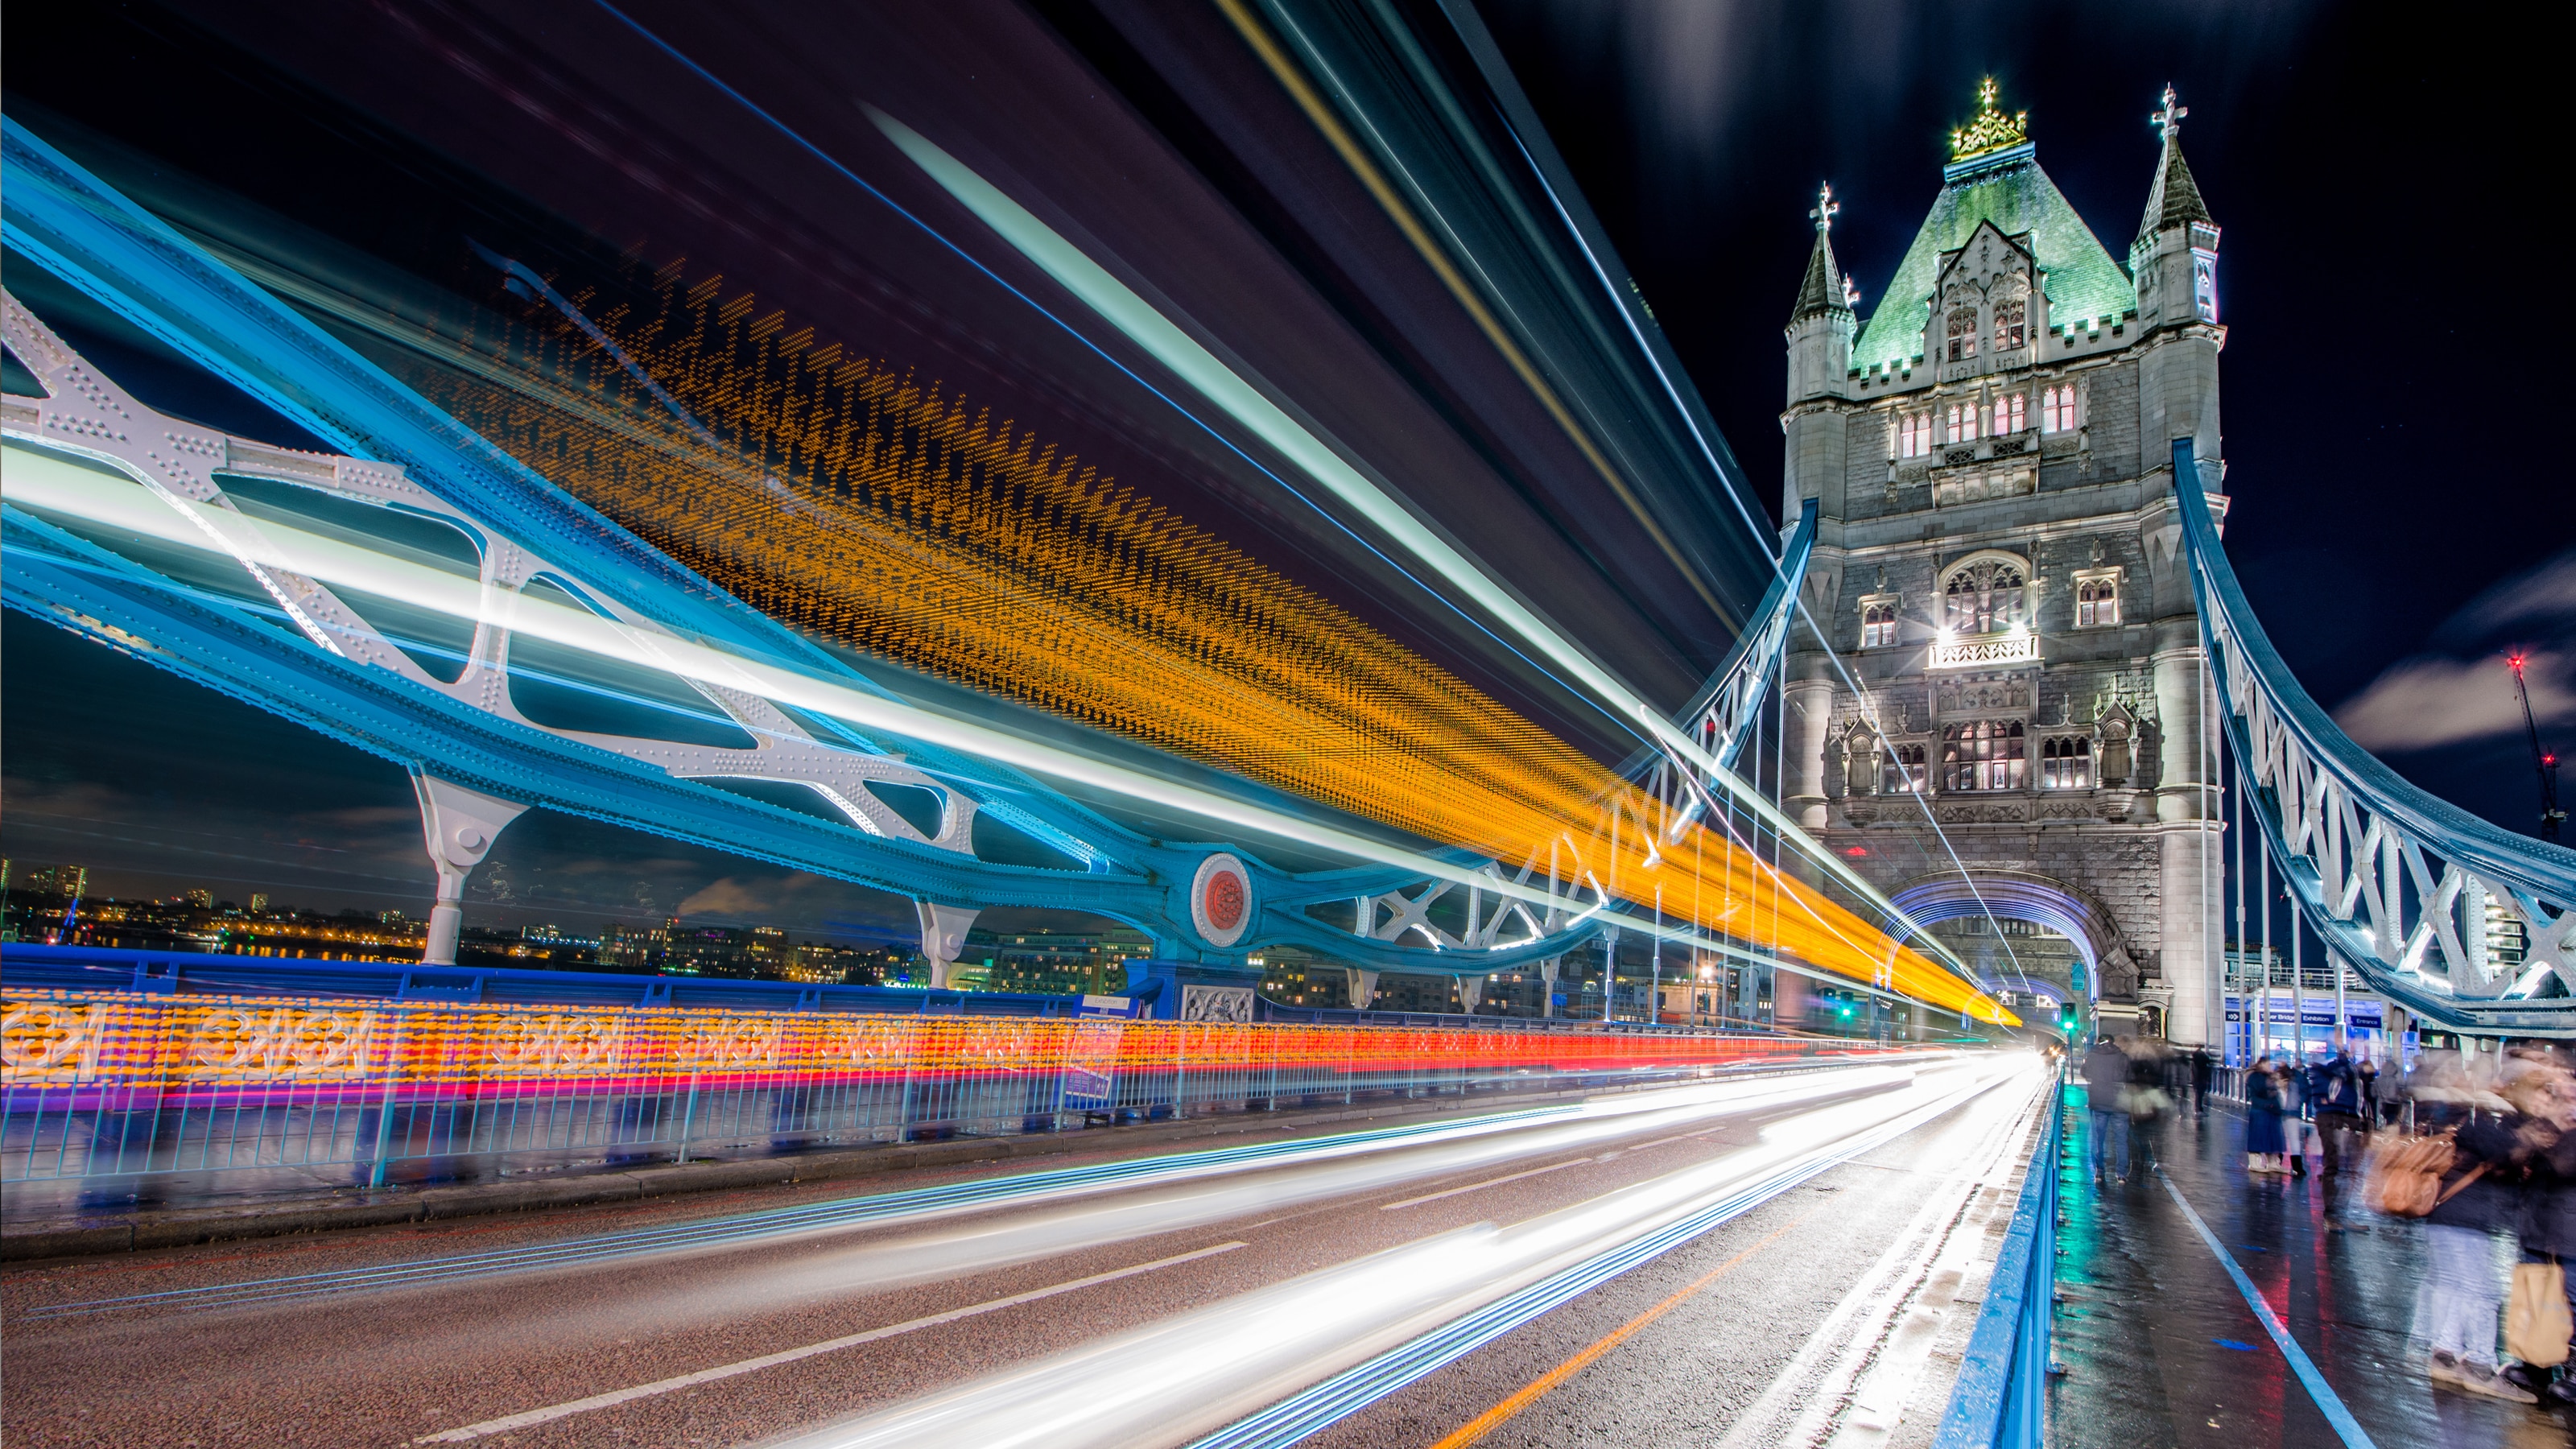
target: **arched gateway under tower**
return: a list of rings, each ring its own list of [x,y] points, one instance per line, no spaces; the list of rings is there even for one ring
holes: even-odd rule
[[[1816,242],[1789,322],[1784,509],[1814,500],[1820,516],[1802,627],[1787,668],[1793,814],[1930,927],[1976,918],[2031,922],[2074,943],[2060,984],[2094,1001],[2109,1028],[2156,1030],[2182,1043],[2217,1043],[2221,1033],[2218,819],[2203,762],[2209,681],[2172,493],[2171,442],[2189,437],[2215,507],[2223,509],[2215,275],[2219,233],[2183,160],[2173,102],[2151,119],[2160,142],[2143,217],[2124,263],[2114,258],[2038,165],[2024,115],[2003,112],[1989,81],[1975,117],[1952,136],[1952,156],[1929,214],[1868,318],[1832,251],[1830,198],[1815,210]],[[1966,876],[1905,878],[1954,855]]]

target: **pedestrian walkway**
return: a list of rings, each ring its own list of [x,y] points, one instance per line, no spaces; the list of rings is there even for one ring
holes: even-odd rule
[[[2086,1115],[2081,1086],[2069,1089],[2069,1124],[2060,1159],[2063,1219],[2054,1352],[2067,1371],[2052,1387],[2048,1443],[2075,1449],[2373,1445],[2383,1449],[2563,1449],[2572,1439],[2568,1416],[2433,1386],[2424,1373],[2427,1350],[2412,1334],[2427,1263],[2422,1226],[2373,1214],[2360,1203],[2360,1177],[2250,1178],[2245,1170],[2243,1111],[2218,1100],[2197,1112],[2188,1104],[2136,1138],[2128,1180],[2096,1189],[2084,1166]],[[2280,1346],[2180,1203],[2187,1203],[2305,1356],[2314,1388]]]

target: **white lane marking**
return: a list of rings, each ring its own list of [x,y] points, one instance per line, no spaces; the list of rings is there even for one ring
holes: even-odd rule
[[[1904,1318],[1891,1328],[1864,1376],[1851,1390],[1851,1407],[1826,1443],[1826,1449],[1876,1449],[1893,1437],[1929,1367],[1931,1356],[1948,1318],[1973,1280],[1980,1294],[1991,1266],[1988,1230],[1997,1218],[2010,1219],[2018,1196],[2001,1190],[2010,1177],[2008,1163],[2002,1173],[1990,1166],[1956,1227],[1949,1233]],[[2018,1144],[2019,1136],[2007,1136],[2006,1147]]]
[[[1597,1159],[1584,1157],[1488,1179],[1446,1190],[1381,1205],[1381,1211],[1398,1210],[1572,1167],[1590,1164]]]
[[[1247,1243],[1235,1241],[817,1343],[420,1437],[414,1444],[460,1443],[638,1399],[653,1396],[884,1339],[1210,1257],[1246,1247]]]
[[[1577,1159],[1485,1180],[1451,1189],[1381,1205],[1381,1211],[1401,1209],[1590,1162],[1606,1162],[1626,1152],[1638,1151],[1679,1141],[1706,1136],[1723,1128],[1710,1128],[1657,1139],[1628,1148],[1619,1148],[1595,1157]]]
[[[1854,1280],[1853,1286],[1760,1396],[1740,1415],[1716,1449],[1752,1449],[1756,1445],[1811,1444],[1822,1437],[1847,1406],[1851,1383],[1874,1358],[1888,1323],[1924,1279],[1972,1194],[2003,1165],[2008,1171],[2008,1151],[2019,1135],[2009,1129],[2027,1121],[2028,1101],[2012,1107],[1992,1106],[1998,1117],[1970,1151],[1969,1159],[1986,1158],[1985,1165],[1956,1176],[1932,1179],[1923,1186],[1930,1196],[1892,1240],[1880,1258]],[[1795,1422],[1784,1428],[1777,1421],[1795,1414]]]

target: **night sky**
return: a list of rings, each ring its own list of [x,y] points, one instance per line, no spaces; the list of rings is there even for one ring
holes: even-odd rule
[[[1804,214],[1825,179],[1843,204],[1834,242],[1870,308],[1936,192],[1948,129],[1968,117],[1979,77],[1996,77],[2007,109],[2028,111],[2040,161],[2116,257],[2134,233],[2156,151],[2145,117],[2169,81],[2190,109],[2183,145],[2225,238],[2220,258],[2231,554],[2272,637],[2319,701],[2417,782],[2511,829],[2529,830],[2537,796],[2499,649],[2529,645],[2544,734],[2576,743],[2576,493],[2559,458],[2540,301],[2528,301],[2549,193],[2564,175],[2535,87],[2499,74],[2498,15],[2315,5],[1723,4],[1661,0],[1488,0],[1487,20],[1764,499],[1777,500],[1783,323],[1812,237]],[[6,852],[23,862],[87,862],[101,892],[163,894],[203,884],[225,899],[425,909],[433,883],[402,772],[12,613],[0,638]],[[508,830],[474,885],[470,921],[586,928],[672,912],[860,940],[898,938],[909,928],[900,900],[536,811]]]
[[[2188,109],[2182,146],[2223,235],[2220,257],[2229,550],[2260,620],[2314,698],[2419,785],[2518,833],[2534,829],[2538,790],[2501,650],[2527,646],[2544,739],[2576,746],[2576,499],[2533,326],[2513,320],[2552,305],[2523,299],[2545,271],[2543,229],[2567,167],[2541,87],[2512,77],[2496,46],[2520,19],[2474,3],[2441,12],[2382,5],[2183,3],[2156,5],[1850,0],[1774,6],[1671,0],[1488,0],[1481,9],[1748,471],[1778,493],[1785,322],[1813,237],[1806,214],[1825,180],[1841,204],[1833,242],[1871,309],[1939,189],[1949,130],[1971,117],[1979,79],[1996,78],[2007,110],[2027,111],[2039,161],[2117,259],[2136,233],[2157,153],[2147,116],[2170,83]]]

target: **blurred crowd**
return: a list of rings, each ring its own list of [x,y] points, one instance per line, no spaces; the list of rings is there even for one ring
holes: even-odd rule
[[[2429,1268],[2417,1328],[2430,1345],[2426,1372],[2437,1383],[2518,1402],[2576,1406],[2575,1355],[2555,1344],[2576,1322],[2576,1277],[2547,1271],[2552,1313],[2532,1319],[2529,1283],[2512,1290],[2521,1357],[2499,1350],[2499,1327],[2517,1271],[2512,1263],[2552,1269],[2576,1253],[2576,1069],[2550,1044],[2518,1043],[2493,1052],[2437,1048],[2385,1063],[2354,1054],[2341,1037],[2307,1063],[2265,1055],[2241,1071],[2225,1068],[2210,1053],[2148,1038],[2104,1036],[2078,1065],[2089,1105],[2088,1166],[2096,1186],[2120,1182],[2153,1165],[2153,1122],[2176,1110],[2207,1113],[2212,1096],[2232,1097],[2246,1112],[2246,1171],[2251,1177],[2306,1176],[2311,1148],[2330,1187],[2344,1175],[2381,1171],[2392,1159],[2424,1166],[2421,1201],[2396,1211],[2423,1221]],[[2529,1338],[2536,1320],[2550,1339],[2536,1348]],[[2566,1298],[2566,1318],[2553,1316],[2558,1296]]]

